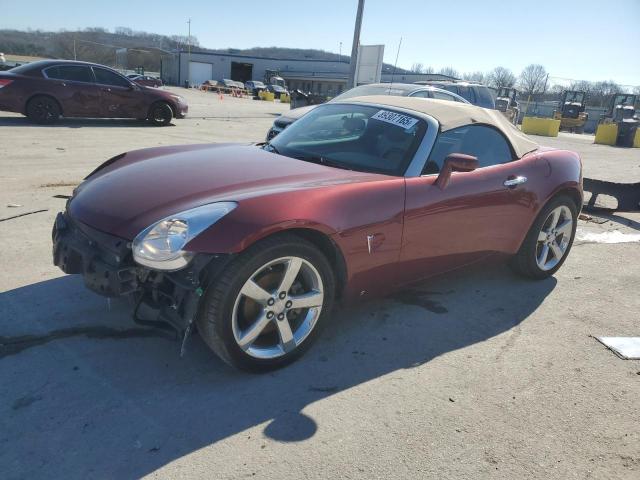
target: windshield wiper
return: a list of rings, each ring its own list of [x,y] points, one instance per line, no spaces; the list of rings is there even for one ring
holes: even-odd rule
[[[271,144],[271,142],[263,142],[259,143],[256,143],[256,146],[259,146],[261,149],[266,150],[273,153],[280,154],[280,153],[276,147]]]
[[[339,168],[349,170],[353,170],[353,169],[341,163],[333,161],[325,157],[314,155],[308,156],[295,156],[292,157],[301,160],[319,164],[331,167]]]

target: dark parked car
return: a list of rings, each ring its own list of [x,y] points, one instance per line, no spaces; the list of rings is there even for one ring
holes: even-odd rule
[[[57,121],[59,117],[122,118],[147,119],[155,125],[168,125],[173,117],[182,119],[187,114],[188,106],[184,98],[171,92],[139,85],[112,69],[101,65],[74,61],[42,60],[17,67],[5,72],[0,72],[0,110],[22,113],[36,123],[48,124]]]
[[[259,92],[265,90],[266,90],[266,86],[263,82],[253,80],[255,81],[248,81],[245,83],[245,87],[247,91],[252,92],[253,96],[257,97]]]
[[[167,322],[185,339],[196,323],[198,333],[223,360],[240,368],[262,371],[289,363],[307,349],[327,321],[335,300],[351,301],[386,294],[410,283],[493,256],[510,258],[516,272],[536,280],[556,273],[570,251],[582,202],[581,163],[578,154],[564,150],[541,149],[498,112],[456,102],[391,96],[369,96],[320,105],[264,146],[232,144],[160,147],[120,154],[97,168],[77,187],[64,212],[58,214],[53,231],[54,263],[67,273],[83,275],[87,287],[105,296],[132,295],[136,304],[134,319]]]
[[[269,92],[274,93],[275,98],[279,99],[282,94],[288,94],[288,91],[283,87],[279,85],[274,84],[270,84],[266,86],[266,90]]]
[[[128,76],[132,81],[140,85],[151,87],[162,87],[163,83],[161,79],[154,77],[146,75],[136,75],[132,76]]]
[[[405,96],[423,98],[432,98],[459,102],[468,103],[465,99],[453,93],[431,86],[425,86],[413,84],[391,83],[380,83],[357,86],[344,92],[328,102],[334,102],[356,97],[370,95],[382,95]],[[297,108],[293,108],[276,119],[267,134],[267,140],[271,139],[305,114],[314,109],[318,105],[307,105]]]
[[[495,99],[490,89],[486,86],[475,82],[459,81],[420,81],[414,83],[421,85],[431,85],[454,93],[464,98],[472,104],[485,108],[494,109],[495,107]]]

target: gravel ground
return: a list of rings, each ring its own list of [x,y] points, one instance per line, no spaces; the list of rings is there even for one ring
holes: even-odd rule
[[[20,115],[0,114],[0,219],[41,209],[46,211],[0,222],[0,345],[0,463],[5,479],[172,478],[439,478],[640,479],[640,361],[622,361],[591,337],[595,335],[640,335],[640,242],[609,244],[578,241],[557,276],[538,283],[518,279],[503,264],[488,264],[442,276],[395,297],[336,311],[321,340],[303,359],[282,371],[260,376],[239,373],[223,365],[197,336],[191,339],[185,357],[179,358],[177,344],[158,334],[133,328],[129,304],[119,301],[108,302],[84,289],[81,279],[64,275],[51,264],[50,230],[55,215],[75,184],[105,159],[127,150],[156,145],[218,141],[259,141],[285,105],[228,98],[190,90],[191,116],[163,129],[133,122],[66,120],[52,127],[30,126]],[[587,176],[614,181],[640,181],[640,151],[592,145],[593,136],[562,134],[557,139],[537,138],[543,144],[580,151]],[[580,223],[578,232],[601,234],[617,230],[628,237],[640,233],[640,213],[614,215]]]

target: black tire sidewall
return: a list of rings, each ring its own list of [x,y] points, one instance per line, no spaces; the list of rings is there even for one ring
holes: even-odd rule
[[[155,102],[151,107],[149,111],[149,121],[155,126],[164,126],[169,125],[173,117],[173,110],[169,104],[165,102]],[[164,116],[162,121],[156,121],[154,114],[155,110],[162,107]]]
[[[264,372],[285,366],[301,356],[309,349],[319,335],[323,327],[328,323],[327,318],[331,314],[335,293],[335,275],[326,257],[312,244],[300,239],[300,241],[292,240],[281,243],[274,243],[262,249],[251,248],[243,254],[244,258],[235,260],[243,263],[229,266],[221,276],[230,275],[228,284],[213,284],[206,292],[200,317],[199,328],[201,335],[210,335],[205,340],[226,362],[245,371]],[[295,256],[308,260],[316,269],[322,278],[324,293],[324,301],[321,313],[314,327],[302,344],[292,351],[276,359],[258,359],[247,354],[238,345],[233,334],[232,325],[233,307],[240,290],[250,275],[267,263],[275,259],[287,256]],[[220,339],[223,345],[214,345]],[[221,346],[225,352],[219,352]],[[211,335],[218,338],[212,340]]]
[[[561,267],[567,258],[571,250],[575,237],[577,227],[578,215],[578,210],[576,205],[572,199],[565,195],[559,195],[548,202],[540,212],[530,230],[518,254],[523,257],[523,264],[527,271],[527,276],[538,279],[546,278],[556,273]],[[549,270],[543,270],[538,266],[535,253],[537,248],[538,239],[538,235],[541,230],[551,211],[560,206],[566,206],[571,212],[573,222],[571,236],[568,247],[563,256],[556,266]]]
[[[26,115],[29,120],[35,123],[44,125],[49,124],[55,123],[59,119],[61,112],[59,105],[55,99],[51,97],[44,95],[37,95],[29,100],[26,107]],[[39,101],[46,102],[53,106],[55,114],[51,117],[47,119],[42,119],[35,116],[33,111],[32,111],[35,107],[35,103]]]

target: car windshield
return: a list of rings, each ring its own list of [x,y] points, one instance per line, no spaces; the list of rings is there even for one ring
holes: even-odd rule
[[[332,101],[338,101],[361,96],[380,95],[407,96],[410,92],[407,90],[398,88],[394,88],[390,85],[378,85],[374,86],[368,85],[363,85],[351,89],[335,97]]]
[[[297,159],[345,169],[402,176],[413,157],[427,129],[427,124],[423,119],[385,107],[350,104],[325,104],[316,108],[291,125],[263,148],[267,150]]]

